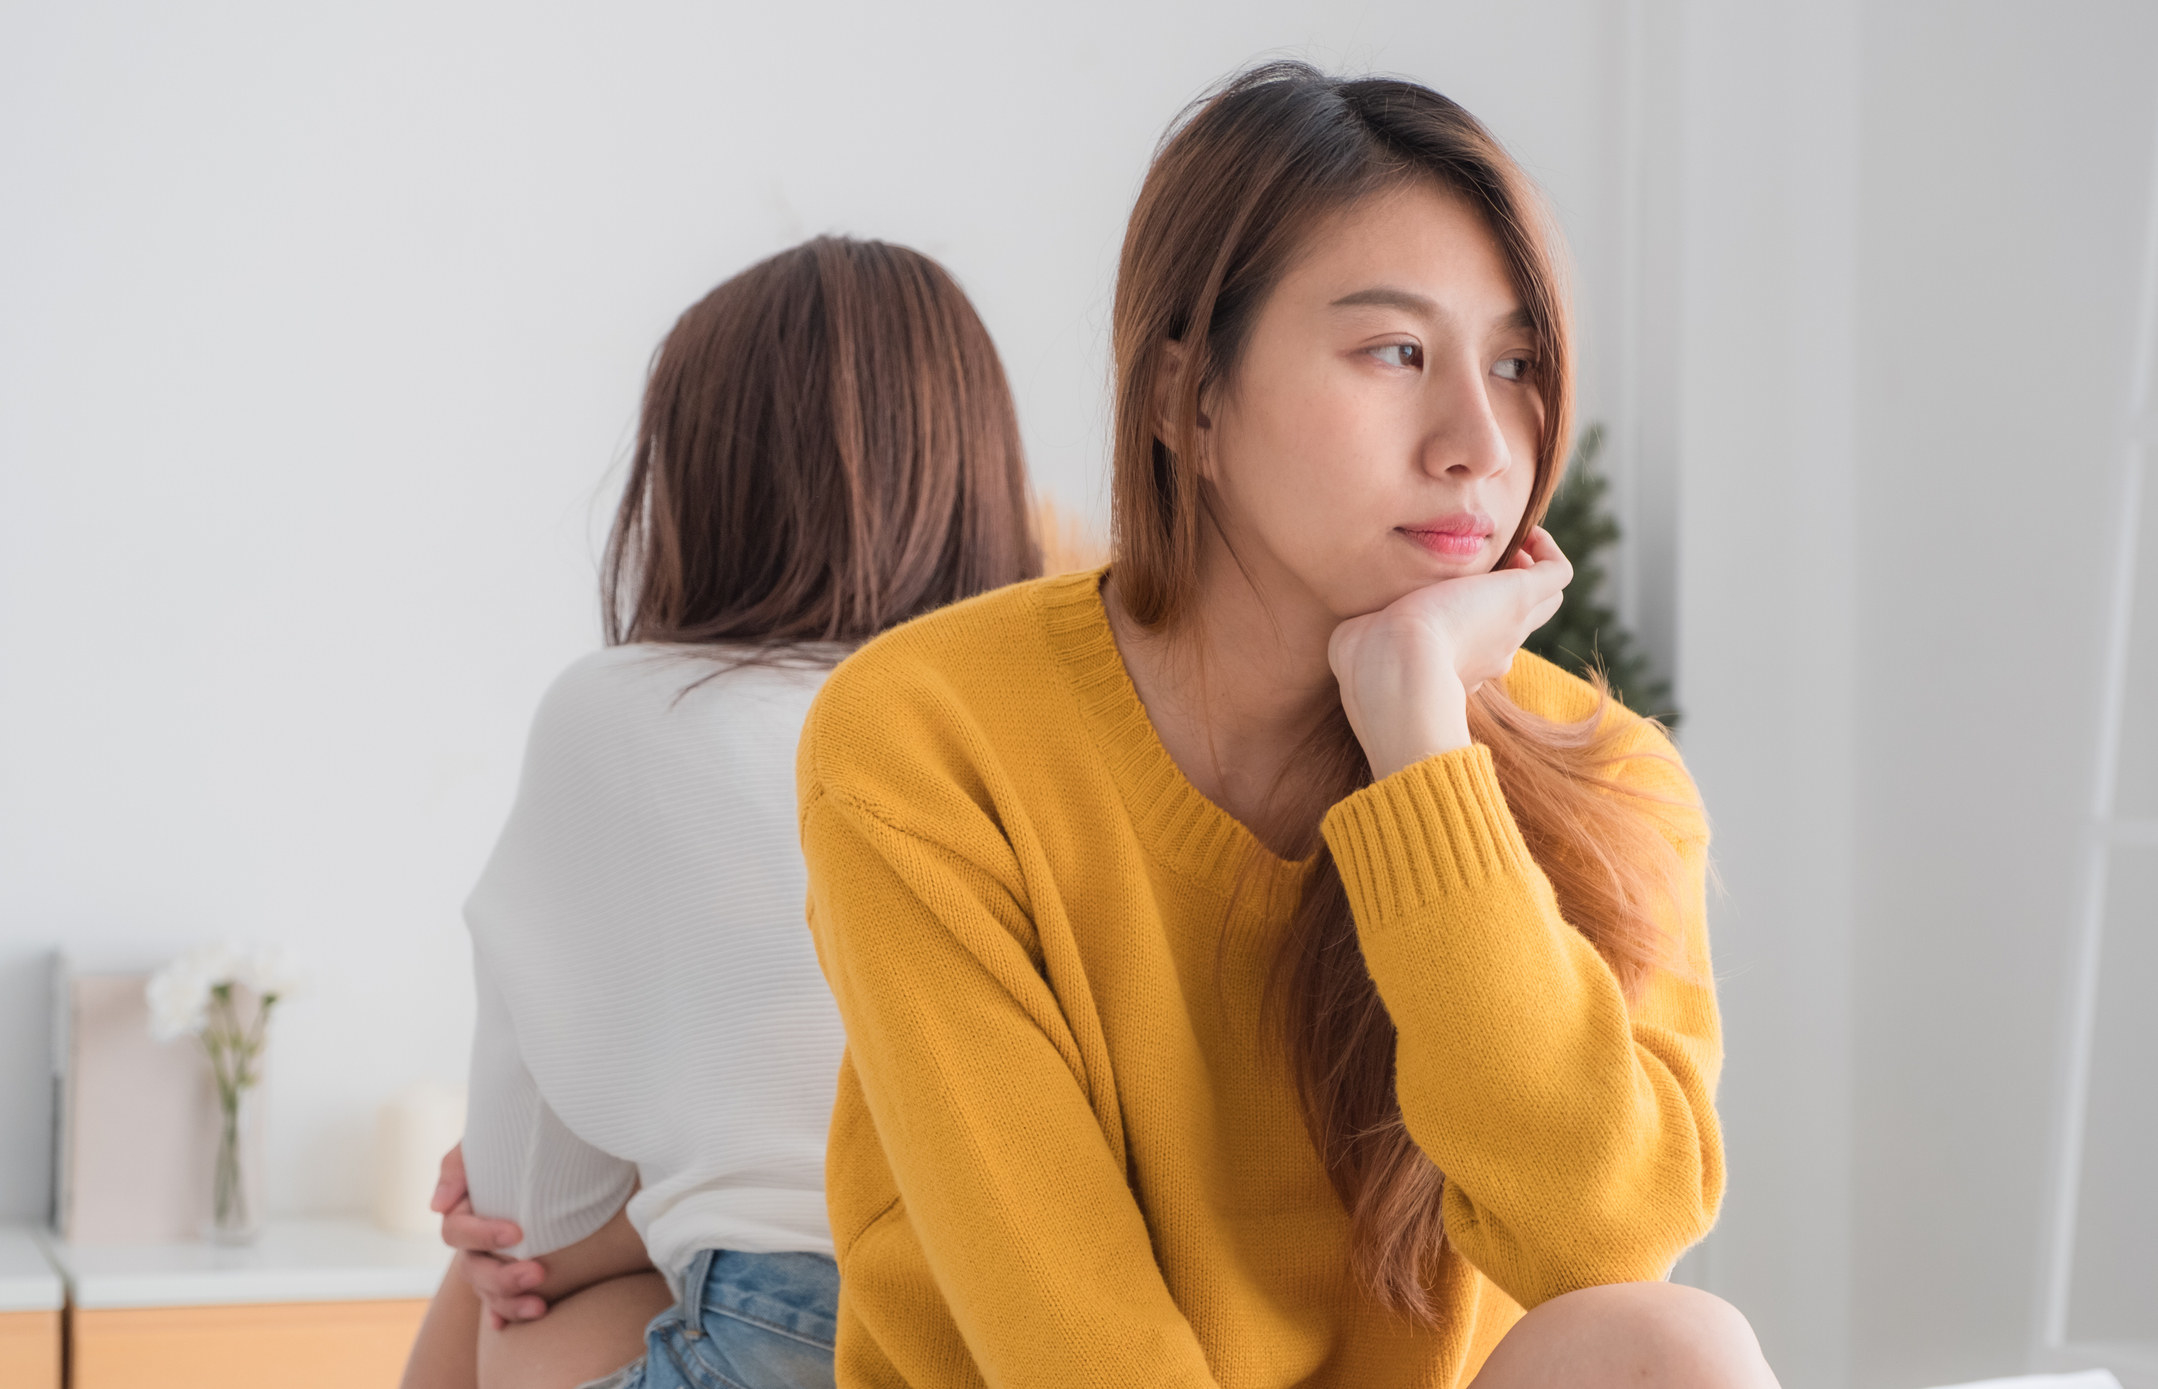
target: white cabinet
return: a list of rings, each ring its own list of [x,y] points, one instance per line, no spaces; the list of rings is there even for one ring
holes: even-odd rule
[[[303,1383],[313,1389],[388,1389],[396,1384],[422,1316],[450,1253],[436,1242],[395,1238],[350,1221],[273,1222],[256,1245],[235,1249],[198,1244],[75,1246],[53,1241],[49,1251],[67,1281],[71,1389],[280,1389]]]
[[[28,1229],[0,1226],[0,1385],[12,1389],[60,1389],[62,1369],[62,1283]]]

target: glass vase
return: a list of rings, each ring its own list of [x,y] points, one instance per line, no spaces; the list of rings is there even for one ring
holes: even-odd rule
[[[212,1243],[223,1245],[245,1245],[254,1242],[261,1232],[260,1174],[256,1171],[256,1147],[252,1140],[256,1125],[256,1092],[253,1086],[218,1093],[214,1119],[216,1134],[212,1167],[211,1218],[208,1234]]]

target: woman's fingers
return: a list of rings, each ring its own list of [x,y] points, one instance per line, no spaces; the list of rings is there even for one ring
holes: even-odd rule
[[[430,1202],[430,1209],[438,1213],[447,1214],[467,1197],[468,1183],[462,1158],[461,1143],[448,1150],[441,1162],[437,1186]]]
[[[443,1214],[441,1234],[444,1243],[459,1250],[491,1254],[497,1250],[515,1245],[523,1238],[521,1228],[514,1221],[480,1218],[472,1209],[460,1145],[452,1147],[443,1159],[438,1184],[431,1208]]]
[[[465,1278],[492,1315],[501,1321],[516,1322],[535,1320],[545,1315],[548,1303],[530,1291],[544,1281],[545,1269],[535,1260],[506,1261],[491,1255],[466,1253],[458,1256]]]
[[[1540,563],[1552,560],[1564,560],[1565,556],[1557,545],[1554,537],[1542,526],[1535,526],[1523,542],[1522,552],[1530,555],[1533,562]]]
[[[536,1288],[545,1280],[545,1269],[538,1260],[507,1260],[499,1256],[469,1255],[468,1278],[483,1296],[498,1302],[508,1302]]]
[[[521,1227],[514,1221],[481,1218],[472,1211],[469,1200],[465,1198],[443,1216],[441,1236],[445,1244],[460,1250],[491,1254],[495,1251],[515,1245],[523,1239]]]
[[[1573,576],[1572,567],[1548,532],[1541,527],[1534,527],[1515,558],[1526,566],[1520,577],[1523,620],[1522,637],[1542,626],[1555,616],[1563,601],[1564,591]]]
[[[1534,557],[1538,570],[1548,569],[1559,576],[1560,587],[1570,582],[1573,575],[1573,568],[1570,561],[1559,548],[1548,532],[1539,527],[1534,529],[1525,548]]]
[[[1572,577],[1571,566],[1562,558],[1538,562],[1531,568],[1510,574],[1508,578],[1519,586],[1515,591],[1522,612],[1560,601]]]

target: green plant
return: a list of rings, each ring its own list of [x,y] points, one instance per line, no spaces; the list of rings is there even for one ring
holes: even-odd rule
[[[1672,724],[1677,720],[1668,681],[1657,674],[1648,655],[1605,599],[1605,551],[1621,538],[1621,528],[1608,511],[1605,499],[1610,480],[1595,467],[1606,435],[1602,424],[1591,424],[1578,437],[1565,479],[1550,506],[1543,524],[1574,566],[1574,576],[1557,616],[1529,636],[1526,649],[1582,676],[1600,666],[1617,697],[1630,708]]]

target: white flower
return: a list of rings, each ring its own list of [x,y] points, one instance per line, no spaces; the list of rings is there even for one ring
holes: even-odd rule
[[[165,1043],[183,1036],[199,1033],[205,1025],[214,980],[208,967],[214,963],[204,957],[204,952],[197,951],[175,958],[152,976],[145,990],[153,1038]]]
[[[275,945],[263,945],[238,953],[232,978],[263,998],[289,999],[300,984],[299,975],[284,947]]]
[[[276,946],[248,947],[229,941],[199,947],[169,962],[150,979],[146,988],[152,1035],[161,1042],[200,1033],[206,1025],[213,990],[222,985],[239,984],[261,997],[288,998],[299,981],[283,949]]]

